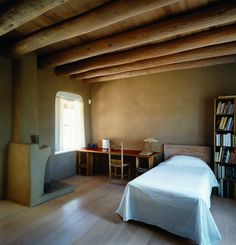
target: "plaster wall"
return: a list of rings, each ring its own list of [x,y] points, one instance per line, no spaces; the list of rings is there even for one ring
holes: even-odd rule
[[[204,68],[169,72],[133,78],[94,84],[91,87],[91,95],[92,99],[91,116],[92,141],[101,145],[102,138],[110,138],[116,144],[123,141],[126,148],[143,149],[143,138],[152,137],[159,139],[160,144],[167,143],[203,145],[211,145],[213,141],[213,98],[219,95],[229,95],[236,94],[236,64],[230,64]]]
[[[57,77],[53,70],[38,70],[38,112],[39,122],[40,144],[50,144],[52,153],[51,158],[50,169],[52,174],[51,178],[56,180],[71,176],[76,174],[76,152],[71,152],[60,154],[55,155],[55,96],[58,91],[62,91],[74,93],[82,96],[84,101],[85,122],[86,142],[88,143],[90,140],[90,122],[89,118],[90,114],[90,107],[88,104],[89,95],[90,93],[88,85],[81,81],[73,81],[66,77]]]
[[[6,177],[7,155],[7,150],[8,142],[9,144],[11,138],[12,118],[12,64],[11,60],[4,57],[0,55],[0,72],[1,76],[0,87],[0,198],[1,200],[4,196],[5,198]]]
[[[60,78],[55,75],[53,70],[37,70],[37,59],[35,54],[30,54],[21,57],[14,61],[12,71],[10,60],[0,57],[0,70],[2,75],[1,86],[1,101],[0,110],[1,114],[0,141],[0,199],[6,190],[6,179],[7,174],[6,165],[7,146],[10,141],[21,143],[31,143],[31,135],[40,135],[40,145],[49,145],[51,149],[51,156],[46,172],[52,175],[46,175],[46,181],[52,179],[59,180],[76,174],[76,152],[71,152],[55,155],[55,96],[58,91],[63,91],[75,93],[80,95],[84,98],[85,112],[85,120],[86,140],[89,141],[90,137],[90,120],[89,122],[90,109],[87,102],[89,98],[89,86],[81,82],[73,82],[67,78]],[[13,121],[11,116],[11,107],[13,103]],[[13,122],[13,131],[11,136],[11,123]]]
[[[21,57],[14,61],[13,72],[14,94],[14,118],[12,142],[31,143],[31,135],[38,135],[38,124],[37,101],[37,59],[34,54],[30,54]]]

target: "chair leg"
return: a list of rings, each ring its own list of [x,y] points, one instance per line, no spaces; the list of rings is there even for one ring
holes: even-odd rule
[[[123,173],[124,169],[122,167],[121,170],[121,182],[122,186],[124,181],[123,180]]]
[[[114,167],[114,174],[115,180],[117,177],[117,169],[118,168]]]
[[[110,184],[111,182],[111,166],[109,166],[109,174]]]
[[[130,167],[128,165],[128,182],[130,179]]]

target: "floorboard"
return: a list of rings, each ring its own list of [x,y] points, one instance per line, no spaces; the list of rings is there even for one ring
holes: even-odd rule
[[[40,245],[44,244],[53,245],[65,245],[69,244],[90,245],[114,245],[112,244],[143,245],[183,245],[194,244],[192,241],[176,236],[156,227],[137,222],[130,222],[124,223],[121,219],[115,212],[119,204],[124,190],[123,186],[109,183],[109,179],[105,176],[94,176],[90,177],[82,176],[75,176],[65,180],[66,183],[74,185],[77,190],[74,192],[35,207],[31,208],[6,200],[0,202],[0,244],[29,245]],[[212,197],[212,205],[211,209],[212,213],[223,239],[219,243],[219,245],[234,245],[236,240],[236,201],[228,199],[216,197]]]

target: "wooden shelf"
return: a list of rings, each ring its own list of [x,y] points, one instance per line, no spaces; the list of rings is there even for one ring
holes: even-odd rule
[[[226,166],[229,165],[229,167],[236,167],[236,163],[225,163],[216,161],[215,163],[218,164]]]
[[[232,109],[232,105],[236,103],[236,96],[224,97],[218,97],[214,102],[214,151],[215,159],[219,160],[214,162],[214,172],[218,179],[220,184],[219,191],[219,195],[223,197],[233,198],[236,199],[236,155],[236,148],[235,144],[236,138],[236,124],[235,122],[236,118],[235,107],[233,113],[227,114],[228,108]],[[219,124],[223,128],[230,124],[232,129],[230,130],[219,129]],[[222,112],[225,110],[226,114],[222,113],[220,114],[216,114],[217,108]],[[229,184],[228,181],[233,181],[235,184]],[[223,144],[229,144],[232,146],[223,146]],[[225,163],[226,159],[231,162],[231,163]],[[225,177],[229,175],[231,177]],[[223,102],[225,104],[222,106]],[[232,163],[233,159],[234,163]]]
[[[236,131],[234,130],[226,130],[216,129],[215,131],[218,133],[225,133],[223,132],[228,133],[226,132],[230,133],[234,133]]]
[[[226,178],[221,178],[226,181],[231,181],[236,182],[236,179],[229,178],[225,177]]]
[[[221,148],[219,147],[230,148],[235,149],[236,147],[236,146],[219,146],[215,145],[215,147]]]
[[[216,116],[225,117],[233,117],[235,115],[233,114],[216,114]]]

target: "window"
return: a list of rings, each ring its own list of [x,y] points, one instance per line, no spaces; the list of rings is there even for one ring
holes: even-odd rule
[[[80,148],[85,146],[85,142],[84,119],[84,106],[82,96],[74,94],[65,92],[59,92],[56,94],[56,98],[55,109],[56,109],[55,116],[56,127],[55,138],[55,149],[56,153],[70,151]]]

